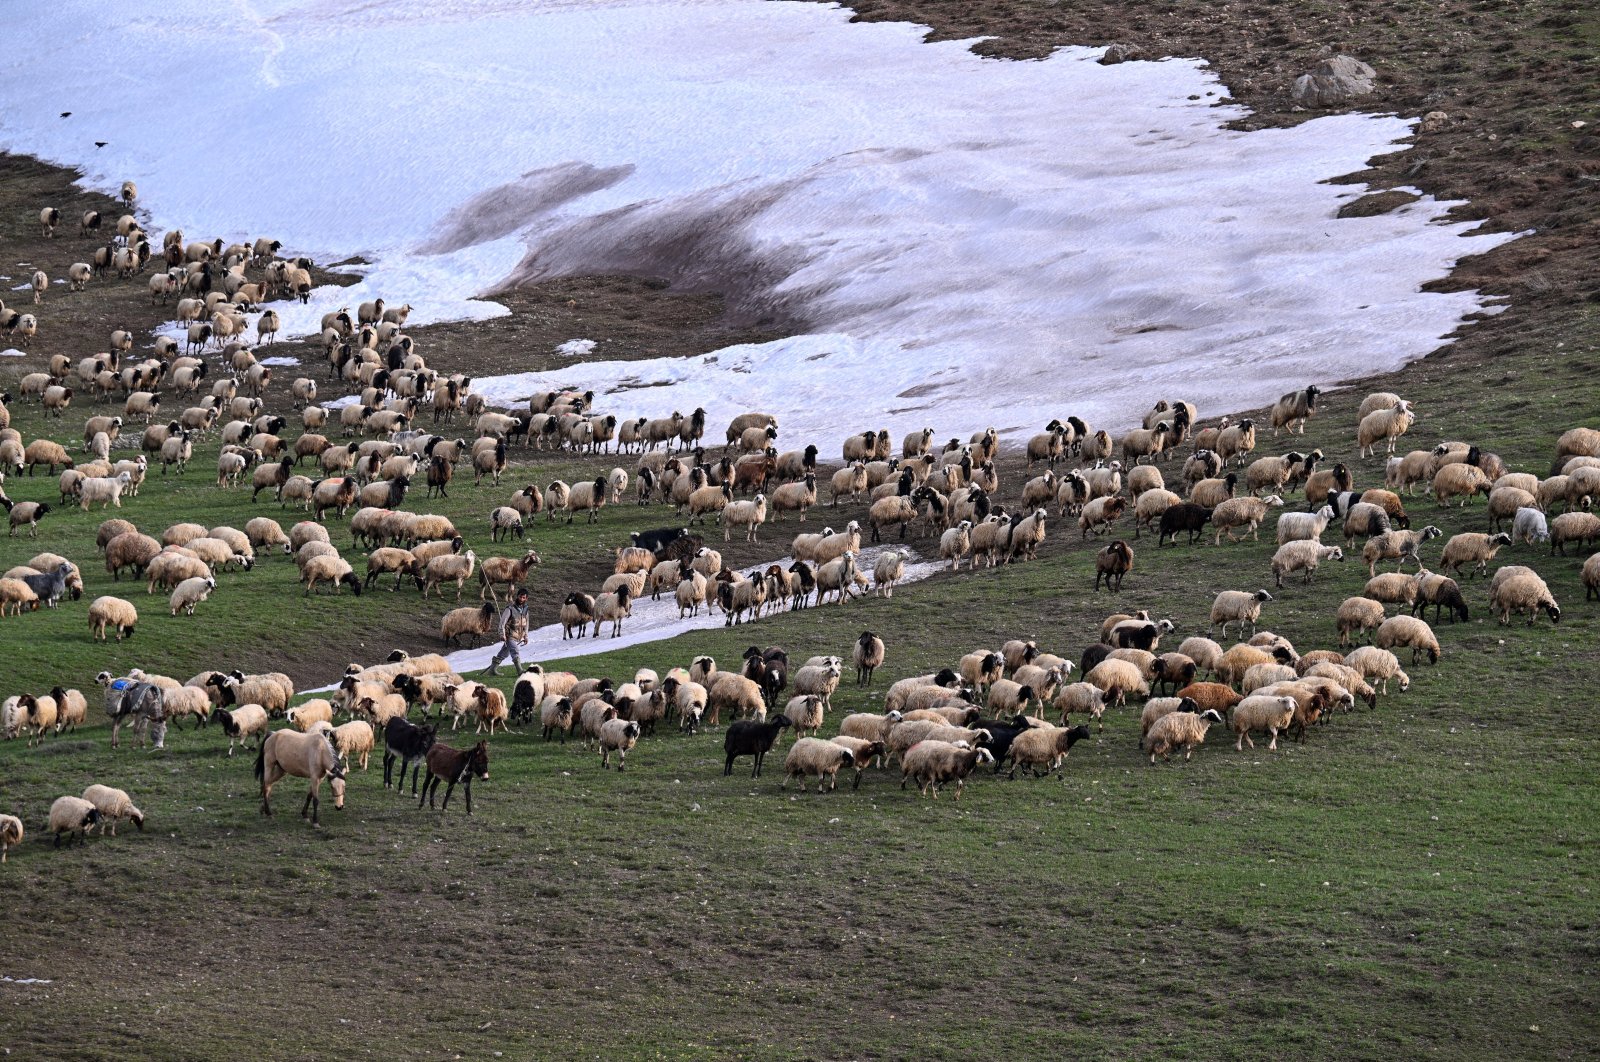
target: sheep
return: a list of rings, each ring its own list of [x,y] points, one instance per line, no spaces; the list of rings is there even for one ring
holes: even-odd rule
[[[1075,714],[1087,714],[1098,723],[1098,731],[1104,731],[1105,690],[1093,683],[1085,681],[1065,685],[1055,695],[1052,706],[1061,713],[1061,726],[1069,726],[1069,716]]]
[[[362,582],[355,574],[349,563],[336,554],[322,554],[311,557],[301,568],[301,581],[304,585],[303,597],[315,591],[319,583],[327,583],[333,593],[337,594],[341,585],[348,586],[355,596],[360,596],[363,590]]]
[[[429,559],[424,568],[424,598],[428,596],[429,591],[437,589],[442,598],[442,584],[453,581],[457,587],[456,601],[460,601],[461,592],[465,582],[472,577],[476,568],[477,556],[475,552],[469,549],[465,554],[446,554]]]
[[[369,758],[375,743],[375,735],[373,725],[364,720],[352,720],[332,729],[331,736],[335,747],[340,757],[352,765],[358,756],[361,769],[367,771]]]
[[[1149,687],[1140,669],[1135,665],[1125,660],[1105,659],[1095,665],[1084,674],[1083,680],[1099,688],[1112,697],[1112,704],[1119,705],[1125,703],[1126,694],[1133,693],[1143,698],[1149,695]]]
[[[916,779],[921,794],[938,797],[939,786],[952,780],[956,781],[957,789],[955,800],[959,801],[966,777],[981,763],[993,763],[994,757],[987,749],[965,747],[956,743],[934,739],[920,742],[906,752],[902,759],[902,789],[909,780]]]
[[[786,716],[779,714],[770,721],[740,720],[730,724],[724,739],[725,759],[724,776],[731,775],[734,761],[738,756],[749,755],[754,759],[752,777],[759,777],[765,756],[775,742],[782,730],[790,725],[790,721]]]
[[[1416,598],[1411,613],[1419,618],[1429,604],[1434,605],[1434,623],[1438,622],[1441,610],[1447,610],[1449,620],[1453,625],[1458,619],[1465,623],[1469,618],[1469,611],[1457,583],[1448,577],[1422,571],[1413,580]]]
[[[745,542],[759,542],[758,533],[759,528],[766,520],[768,510],[766,494],[758,493],[753,500],[744,500],[727,503],[723,509],[721,519],[724,531],[725,542],[730,540],[734,528],[742,528],[746,531]]]
[[[1512,540],[1530,545],[1548,541],[1550,536],[1544,513],[1534,508],[1519,509],[1515,517],[1512,532]]]
[[[887,742],[888,737],[894,726],[902,722],[903,716],[899,710],[891,710],[882,715],[870,713],[854,713],[843,717],[840,722],[840,735],[874,743],[883,744]],[[887,747],[878,752],[880,764],[887,764]]]
[[[852,658],[856,668],[858,686],[870,686],[874,670],[883,665],[885,657],[885,646],[882,638],[870,631],[863,631],[853,646]]]
[[[1336,614],[1336,623],[1339,635],[1339,645],[1344,648],[1350,644],[1352,634],[1358,632],[1364,634],[1377,628],[1385,620],[1385,610],[1382,602],[1364,596],[1347,598],[1339,607]]]
[[[10,846],[20,846],[24,838],[25,832],[22,820],[16,816],[0,814],[0,864],[5,863]]]
[[[192,616],[198,603],[207,599],[216,586],[215,577],[208,576],[203,578],[188,578],[180,582],[169,597],[170,614],[175,617],[181,608],[185,615]]]
[[[302,732],[308,732],[321,723],[330,723],[335,713],[334,707],[328,699],[314,698],[287,710],[286,716],[290,726]]]
[[[1415,603],[1419,592],[1419,579],[1422,573],[1416,578],[1398,572],[1381,574],[1368,580],[1363,591],[1363,597],[1385,604],[1399,604],[1409,607]]]
[[[839,663],[833,662],[823,666],[803,666],[793,674],[793,689],[797,695],[808,695],[820,697],[823,710],[831,710],[831,695],[838,687],[842,673],[842,668]]]
[[[1285,512],[1278,517],[1276,542],[1280,546],[1293,541],[1320,541],[1320,536],[1335,516],[1335,511],[1332,506],[1324,505],[1314,513],[1294,512]]]
[[[603,593],[596,597],[593,608],[593,636],[598,638],[602,625],[607,622],[612,623],[612,638],[620,637],[622,620],[632,615],[630,590],[627,585],[617,587],[615,591]]]
[[[86,513],[95,502],[101,502],[101,509],[108,509],[113,505],[122,510],[122,494],[133,482],[133,477],[124,472],[116,477],[97,477],[85,479],[78,489],[78,503]]]
[[[1397,680],[1400,693],[1409,689],[1410,679],[1400,667],[1398,659],[1393,653],[1375,646],[1364,646],[1354,650],[1344,658],[1344,664],[1358,672],[1367,681],[1379,681],[1379,692],[1387,696],[1387,683],[1392,678]]]
[[[26,464],[30,477],[36,465],[47,465],[52,475],[56,473],[58,466],[67,469],[73,468],[75,464],[62,445],[51,440],[41,438],[29,442],[23,452],[21,460],[15,463],[18,471]]]
[[[1259,590],[1253,593],[1232,590],[1219,592],[1210,609],[1209,624],[1213,627],[1220,625],[1222,634],[1226,637],[1228,625],[1237,624],[1242,632],[1243,625],[1249,622],[1251,633],[1255,633],[1262,604],[1274,600],[1266,590]]]
[[[1457,497],[1461,498],[1460,506],[1464,507],[1476,493],[1488,497],[1493,493],[1492,480],[1483,470],[1473,465],[1462,463],[1452,463],[1441,466],[1432,478],[1431,490],[1438,504],[1444,506]]]
[[[1369,539],[1363,551],[1363,559],[1367,564],[1370,577],[1376,574],[1376,565],[1382,559],[1397,559],[1397,569],[1402,567],[1406,559],[1413,560],[1421,570],[1420,548],[1423,543],[1443,534],[1437,526],[1430,525],[1418,530],[1394,531],[1385,532]]]
[[[1086,540],[1090,533],[1101,534],[1109,530],[1110,525],[1120,519],[1126,509],[1126,500],[1116,496],[1104,496],[1092,499],[1083,506],[1079,519],[1081,537]]]
[[[1145,737],[1149,744],[1150,762],[1154,764],[1156,756],[1161,756],[1164,762],[1170,761],[1171,753],[1180,747],[1184,750],[1186,762],[1191,758],[1193,748],[1203,742],[1211,725],[1224,721],[1222,715],[1213,709],[1207,708],[1197,714],[1190,711],[1174,711],[1153,721]]]
[[[1380,649],[1392,649],[1398,647],[1409,647],[1412,652],[1412,662],[1416,665],[1420,654],[1426,653],[1430,664],[1437,664],[1441,651],[1436,637],[1426,622],[1408,615],[1398,615],[1386,619],[1378,628],[1373,637],[1373,646]],[[1494,596],[1491,590],[1491,601]]]
[[[90,801],[78,797],[62,796],[55,800],[49,812],[48,829],[55,837],[54,847],[60,848],[62,834],[73,835],[78,835],[81,843],[82,836],[99,821],[99,811]]]
[[[132,821],[139,830],[144,831],[145,814],[134,805],[129,795],[123,790],[100,784],[92,784],[85,789],[81,799],[91,804],[99,811],[100,834],[104,834],[109,824],[112,837],[116,836],[116,827],[124,818]]]
[[[1304,582],[1309,585],[1320,562],[1331,560],[1342,561],[1346,558],[1340,547],[1323,546],[1315,541],[1296,541],[1287,543],[1278,549],[1271,560],[1271,566],[1278,588],[1283,587],[1283,575],[1298,571],[1305,571]]]
[[[1343,527],[1346,548],[1351,548],[1357,538],[1374,536],[1391,531],[1391,523],[1388,515],[1381,506],[1371,503],[1359,502],[1350,506],[1347,512]]]
[[[1231,459],[1237,464],[1242,464],[1244,457],[1255,449],[1256,443],[1255,425],[1252,418],[1245,418],[1234,424],[1223,427],[1218,431],[1214,442],[1209,446],[1225,464]],[[1196,442],[1197,447],[1201,445],[1201,438],[1197,435]]]
[[[1316,397],[1321,393],[1319,388],[1313,385],[1302,390],[1291,392],[1282,396],[1275,402],[1271,412],[1273,435],[1276,437],[1280,428],[1286,428],[1290,434],[1295,434],[1296,424],[1299,428],[1299,434],[1304,435],[1307,420],[1316,414]]]
[[[600,725],[597,737],[602,754],[602,769],[609,767],[609,756],[614,752],[618,755],[618,771],[624,771],[627,751],[635,746],[641,732],[641,725],[637,721],[616,718],[606,720]]]
[[[1587,602],[1592,599],[1600,599],[1600,552],[1590,556],[1585,562],[1581,571],[1581,581],[1585,589],[1585,601]]]
[[[841,556],[825,563],[818,567],[815,574],[818,604],[824,604],[828,595],[838,592],[841,605],[850,597],[855,584],[856,570],[856,553],[847,551]]]
[[[1232,720],[1232,727],[1236,735],[1236,750],[1242,751],[1246,742],[1255,749],[1250,733],[1257,730],[1264,731],[1270,736],[1268,750],[1277,750],[1276,742],[1279,734],[1289,729],[1295,717],[1298,702],[1291,696],[1263,695],[1248,696],[1235,707]]]
[[[1357,434],[1358,456],[1364,457],[1375,456],[1378,443],[1386,444],[1386,453],[1392,455],[1395,451],[1395,441],[1410,430],[1416,418],[1409,403],[1402,401],[1392,408],[1378,408],[1360,416]]]
[[[1513,613],[1527,612],[1529,627],[1534,624],[1539,611],[1544,611],[1554,623],[1559,623],[1561,612],[1546,583],[1531,569],[1516,567],[1501,568],[1490,586],[1490,603],[1492,611],[1498,614],[1502,625],[1509,625]],[[1416,646],[1413,642],[1413,661],[1415,662]],[[1435,642],[1434,660],[1437,655]]]
[[[1060,728],[1031,728],[1018,733],[1008,747],[1005,757],[1011,760],[1012,765],[1007,777],[1014,779],[1018,766],[1027,766],[1036,779],[1055,772],[1065,761],[1073,744],[1090,736],[1086,724],[1068,728],[1064,725]],[[1039,770],[1040,766],[1046,766],[1044,773]]]
[[[1177,711],[1198,714],[1203,710],[1193,698],[1171,696],[1152,698],[1147,701],[1141,712],[1140,723],[1141,727],[1140,750],[1144,750],[1146,741],[1150,730],[1158,720]]]
[[[826,707],[821,697],[814,695],[800,695],[789,699],[782,713],[789,717],[797,735],[816,734],[822,726],[825,720]]]
[[[1600,537],[1600,518],[1589,512],[1569,512],[1556,517],[1550,524],[1549,528],[1552,554],[1559,553],[1565,555],[1565,543],[1575,541],[1587,546]]]
[[[1121,440],[1121,445],[1124,458],[1132,458],[1135,467],[1145,456],[1157,461],[1169,443],[1169,437],[1174,429],[1169,421],[1160,421],[1151,428],[1135,429],[1125,434]]]

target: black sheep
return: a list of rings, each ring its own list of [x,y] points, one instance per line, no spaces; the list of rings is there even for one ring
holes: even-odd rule
[[[787,716],[780,714],[775,716],[768,722],[758,722],[751,720],[742,720],[731,723],[725,735],[724,747],[726,754],[724,776],[731,775],[734,761],[738,756],[751,755],[755,758],[752,777],[759,777],[765,756],[772,747],[781,731],[793,724]]]
[[[1185,502],[1170,507],[1163,512],[1159,525],[1158,546],[1164,545],[1169,537],[1176,543],[1176,534],[1183,531],[1188,533],[1188,544],[1192,545],[1201,536],[1204,525],[1210,522],[1213,510],[1191,502]]]

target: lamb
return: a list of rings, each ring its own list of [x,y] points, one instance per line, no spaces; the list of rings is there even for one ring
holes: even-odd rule
[[[940,785],[954,780],[957,786],[956,802],[964,789],[965,778],[981,763],[992,763],[994,758],[986,748],[965,748],[953,743],[935,740],[925,740],[909,750],[902,759],[902,789],[907,780],[914,779],[918,782],[920,793],[937,798]]]
[[[1358,456],[1364,457],[1375,456],[1377,443],[1386,443],[1386,453],[1392,455],[1395,451],[1395,441],[1409,430],[1416,418],[1410,403],[1401,401],[1396,407],[1375,409],[1361,416],[1357,434]]]
[[[15,816],[0,814],[0,865],[6,861],[9,848],[13,846],[19,846],[23,841],[25,834],[24,826],[21,819]]]
[[[723,509],[721,519],[723,525],[725,541],[730,540],[734,527],[745,528],[745,542],[758,542],[758,529],[766,520],[768,508],[765,494],[757,493],[753,500],[744,500],[727,503]]]
[[[1244,743],[1249,742],[1251,749],[1255,748],[1250,732],[1258,730],[1269,733],[1269,750],[1276,750],[1276,742],[1279,734],[1288,730],[1293,723],[1298,705],[1294,697],[1261,694],[1247,697],[1235,707],[1231,725],[1236,735],[1236,750],[1243,751]]]
[[[1420,654],[1426,653],[1430,664],[1437,664],[1441,653],[1436,636],[1426,622],[1408,615],[1398,615],[1387,619],[1379,626],[1373,638],[1373,645],[1380,649],[1393,649],[1399,647],[1410,647],[1412,652],[1412,663],[1417,663]]]
[[[1341,548],[1323,546],[1312,540],[1290,542],[1280,547],[1270,561],[1277,587],[1283,587],[1283,575],[1298,571],[1305,571],[1304,582],[1309,585],[1320,562],[1331,560],[1344,561],[1344,553]]]
[[[1544,611],[1554,623],[1559,623],[1561,612],[1546,583],[1531,569],[1519,567],[1509,567],[1498,570],[1489,590],[1491,609],[1499,615],[1501,625],[1509,625],[1512,613],[1527,612],[1529,626],[1533,625],[1540,610]],[[1413,644],[1413,661],[1417,649]]]
[[[1065,761],[1072,746],[1078,741],[1089,737],[1089,729],[1085,724],[1068,728],[1064,725],[1060,728],[1030,728],[1019,733],[1012,741],[1005,755],[1013,764],[1007,778],[1014,779],[1018,766],[1027,766],[1035,778],[1046,776],[1058,770]],[[1038,771],[1040,766],[1046,766],[1045,772]]]
[[[61,847],[61,834],[78,835],[80,840],[87,833],[88,829],[99,821],[99,811],[90,801],[77,797],[63,796],[56,799],[49,810],[48,828],[55,837],[54,847]]]
[[[1437,526],[1430,525],[1418,530],[1390,531],[1377,535],[1367,541],[1363,551],[1363,559],[1367,564],[1370,577],[1376,574],[1376,564],[1383,559],[1397,559],[1397,570],[1408,559],[1413,560],[1421,570],[1420,548],[1423,543],[1443,534]]]
[[[1221,634],[1226,637],[1228,625],[1237,624],[1242,632],[1245,623],[1249,623],[1252,636],[1255,632],[1262,604],[1274,600],[1266,590],[1259,590],[1254,593],[1232,590],[1220,592],[1215,599],[1210,611],[1209,622],[1212,627],[1221,626]]]
[[[509,709],[504,693],[498,689],[480,684],[473,684],[472,693],[478,724],[475,733],[482,733],[486,724],[491,737],[494,733],[494,726],[498,723],[503,731],[508,729]]]

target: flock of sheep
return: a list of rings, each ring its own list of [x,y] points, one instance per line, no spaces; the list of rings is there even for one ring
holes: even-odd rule
[[[597,521],[607,506],[654,513],[670,505],[680,525],[633,532],[597,593],[567,592],[559,613],[565,636],[619,634],[635,600],[671,593],[681,616],[719,609],[730,624],[871,592],[890,597],[911,554],[888,548],[862,568],[863,538],[919,539],[954,571],[1033,560],[1057,520],[1089,539],[1132,525],[1095,554],[1096,586],[1119,592],[1146,529],[1158,543],[1252,539],[1276,509],[1275,588],[1360,550],[1369,581],[1331,617],[1339,647],[1304,651],[1257,625],[1274,596],[1266,589],[1222,591],[1210,610],[1212,633],[1250,639],[1230,646],[1199,635],[1162,654],[1158,644],[1175,626],[1141,612],[1109,616],[1098,642],[1073,661],[1021,640],[967,654],[941,671],[893,683],[879,712],[845,715],[834,738],[820,737],[846,658],[815,656],[790,673],[786,653],[752,647],[732,671],[703,656],[660,677],[647,668],[622,683],[527,667],[507,695],[458,674],[436,653],[351,670],[335,694],[298,703],[287,676],[208,671],[182,682],[151,673],[101,674],[110,716],[162,744],[169,722],[216,719],[230,746],[266,735],[274,718],[327,739],[335,763],[308,777],[337,779],[379,747],[404,767],[435,746],[439,723],[413,723],[412,713],[488,729],[537,724],[547,740],[575,733],[621,769],[633,745],[667,723],[689,733],[725,723],[726,771],[740,755],[762,759],[792,727],[784,777],[836,786],[838,771],[893,763],[926,794],[963,784],[979,767],[1058,771],[1069,750],[1108,709],[1141,700],[1141,750],[1189,756],[1214,724],[1230,726],[1241,749],[1255,733],[1304,739],[1309,727],[1410,683],[1397,651],[1436,665],[1445,651],[1423,614],[1466,620],[1470,605],[1456,577],[1485,575],[1500,549],[1548,542],[1553,555],[1600,539],[1600,431],[1578,427],[1560,436],[1550,476],[1510,470],[1497,456],[1463,440],[1397,455],[1416,414],[1398,394],[1369,395],[1356,416],[1357,455],[1386,457],[1382,487],[1357,488],[1354,463],[1330,462],[1320,449],[1259,458],[1253,417],[1203,427],[1193,404],[1161,401],[1121,439],[1067,416],[1026,440],[1022,482],[1002,488],[1000,436],[993,427],[939,444],[931,427],[894,441],[880,428],[846,436],[831,467],[815,443],[783,450],[776,416],[742,413],[708,446],[705,410],[661,418],[624,417],[595,408],[595,394],[561,390],[532,396],[523,410],[492,410],[467,375],[434,370],[404,327],[410,308],[375,300],[326,315],[318,338],[330,380],[353,392],[345,405],[318,405],[318,381],[301,376],[287,388],[292,409],[268,410],[274,379],[247,342],[251,313],[273,297],[308,297],[309,262],[279,259],[276,241],[191,243],[167,233],[151,299],[175,298],[186,342],[163,337],[140,359],[131,330],[117,328],[106,352],[75,359],[59,354],[18,382],[19,397],[60,422],[76,401],[122,406],[85,419],[79,459],[56,439],[23,440],[0,401],[0,493],[12,534],[36,535],[52,504],[6,498],[3,477],[44,468],[58,476],[59,506],[135,508],[152,466],[183,477],[199,441],[219,440],[216,487],[250,506],[263,493],[305,515],[290,527],[264,515],[235,526],[177,522],[154,536],[121,517],[105,519],[96,538],[107,574],[166,591],[170,616],[194,615],[227,572],[248,572],[276,551],[293,557],[305,594],[413,586],[425,598],[477,582],[479,600],[442,616],[442,641],[495,637],[500,599],[526,583],[541,558],[521,542],[546,519]],[[459,473],[496,489],[519,454],[613,452],[638,459],[576,482],[525,483],[484,515],[491,544],[520,543],[516,555],[480,557],[450,518],[415,510],[415,487],[446,498]],[[710,520],[752,545],[786,515],[864,505],[861,517],[792,537],[789,560],[740,572],[704,537]],[[84,592],[79,564],[44,552],[0,576],[0,616],[51,607]],[[37,740],[84,722],[83,695],[59,689],[4,701],[0,733]],[[1499,620],[1562,614],[1546,583],[1530,566],[1495,570],[1486,597]],[[154,252],[131,213],[116,223],[118,237],[68,271],[76,288],[105,273],[139,276]],[[1450,536],[1430,562],[1437,526],[1412,527],[1405,500],[1424,484],[1440,507],[1486,497],[1486,530]],[[48,819],[56,838],[141,812],[117,789],[58,800]],[[87,608],[90,638],[130,637],[141,620],[132,600],[104,594]],[[1319,393],[1314,386],[1282,397],[1271,410],[1270,428],[1304,436]],[[862,685],[885,660],[883,640],[865,631],[849,655]],[[367,550],[362,574],[340,553],[325,524],[346,519],[352,547]],[[258,343],[272,341],[282,324],[268,308],[253,323]],[[1600,553],[1581,566],[1588,597],[1600,599]],[[3,326],[30,339],[38,323],[0,308]],[[153,709],[128,707],[127,689],[154,689]],[[0,836],[21,839],[21,822],[5,817]],[[39,218],[47,235],[61,219],[48,209]],[[472,438],[437,433],[470,424]],[[1306,511],[1284,506],[1299,491]]]

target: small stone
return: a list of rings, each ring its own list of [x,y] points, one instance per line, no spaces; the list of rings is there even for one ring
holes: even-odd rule
[[[1419,133],[1437,133],[1446,127],[1450,121],[1449,116],[1446,112],[1436,110],[1428,112],[1423,116],[1419,125]]]
[[[1139,56],[1139,50],[1134,46],[1118,42],[1111,44],[1097,61],[1100,65],[1114,65],[1133,60]]]

